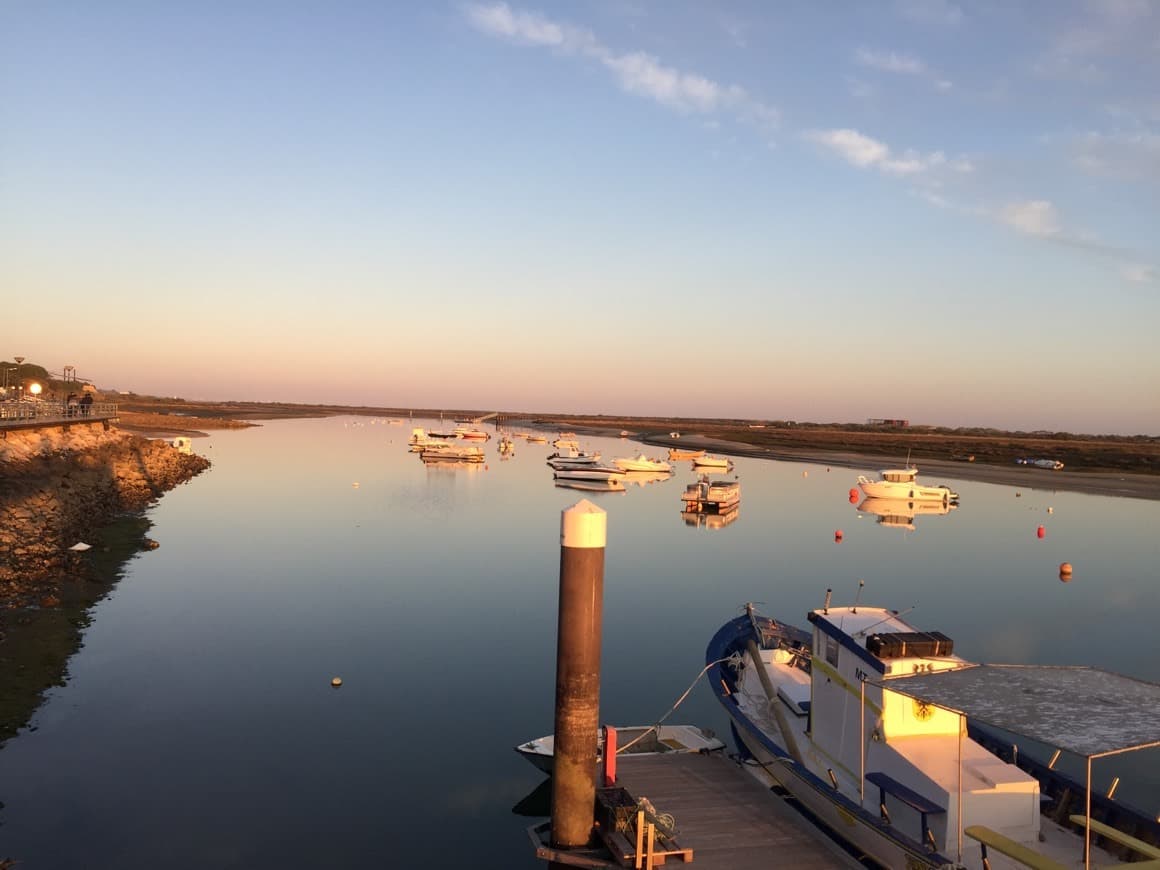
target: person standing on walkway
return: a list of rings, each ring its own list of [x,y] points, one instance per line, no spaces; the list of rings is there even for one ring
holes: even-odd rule
[[[82,416],[89,416],[91,411],[91,406],[93,403],[93,398],[91,393],[87,393],[80,399],[80,403]]]

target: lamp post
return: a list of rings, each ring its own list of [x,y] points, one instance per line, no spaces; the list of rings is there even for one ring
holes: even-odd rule
[[[22,356],[14,356],[14,360],[17,364],[16,370],[17,372],[16,381],[16,385],[18,389],[19,398],[23,398],[21,386],[20,373],[20,368],[25,358]]]

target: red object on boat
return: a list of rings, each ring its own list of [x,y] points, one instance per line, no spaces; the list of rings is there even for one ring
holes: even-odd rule
[[[613,726],[606,726],[603,756],[604,770],[604,788],[612,787],[616,781],[617,732]]]

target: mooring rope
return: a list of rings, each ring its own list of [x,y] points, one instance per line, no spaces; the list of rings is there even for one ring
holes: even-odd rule
[[[625,751],[659,728],[672,714],[688,696],[699,681],[713,666],[732,661],[735,665],[742,660],[740,654],[734,653],[728,656],[709,663],[701,670],[693,681],[667,712],[655,723],[631,741],[616,749],[617,756]]]

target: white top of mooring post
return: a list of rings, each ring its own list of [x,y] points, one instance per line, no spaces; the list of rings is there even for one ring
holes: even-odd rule
[[[582,499],[571,507],[563,510],[561,520],[561,546],[575,548],[604,548],[606,544],[607,515],[605,511],[587,499]]]

